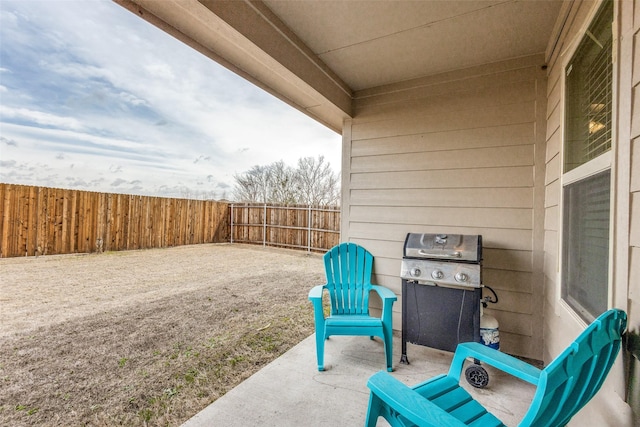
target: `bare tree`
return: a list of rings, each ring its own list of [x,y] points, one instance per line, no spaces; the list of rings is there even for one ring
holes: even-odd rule
[[[266,166],[254,166],[248,171],[234,176],[236,183],[234,191],[235,201],[269,203],[287,205],[294,204],[323,205],[336,205],[339,201],[339,176],[332,171],[329,163],[325,163],[323,155],[316,159],[312,157],[303,158],[298,161],[298,168],[294,169],[286,165],[282,160]]]
[[[268,199],[268,184],[269,166],[263,166],[255,165],[248,171],[241,174],[235,174],[234,178],[236,182],[234,190],[234,195],[237,201],[254,202],[259,202],[266,203]]]
[[[292,168],[288,166],[282,161],[278,161],[269,166],[269,175],[268,179],[269,187],[269,194],[267,202],[276,204],[287,205],[298,203],[295,190],[296,171]]]
[[[324,205],[336,205],[339,201],[340,196],[339,191],[339,176],[333,172],[329,163],[325,163],[323,155],[317,158],[309,157],[298,159],[297,179],[299,203],[304,204],[317,206]]]

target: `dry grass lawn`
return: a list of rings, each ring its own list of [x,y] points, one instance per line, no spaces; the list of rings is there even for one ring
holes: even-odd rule
[[[99,254],[0,259],[0,301],[2,325],[0,332],[0,426],[114,426],[177,426],[313,332],[312,308],[306,296],[312,285],[324,282],[321,255],[255,246],[221,244]]]

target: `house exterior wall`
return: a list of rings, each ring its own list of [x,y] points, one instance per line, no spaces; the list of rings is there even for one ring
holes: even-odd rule
[[[500,321],[501,348],[510,353],[538,359],[542,359],[542,313],[543,293],[544,181],[546,118],[546,74],[543,54],[401,83],[355,93],[354,118],[345,122],[343,133],[343,207],[349,211],[343,217],[341,240],[360,243],[375,255],[374,280],[401,295],[400,265],[405,237],[410,232],[481,234],[483,238],[483,282],[495,290],[501,300],[486,311]],[[394,307],[394,330],[401,327],[401,300]]]
[[[622,7],[622,18],[621,67],[625,70],[623,82],[631,82],[621,84],[621,90],[626,91],[631,95],[624,104],[625,108],[625,115],[631,122],[629,135],[630,147],[626,153],[630,159],[629,166],[630,197],[629,264],[627,272],[621,271],[629,275],[628,307],[629,319],[629,330],[636,335],[640,334],[640,0],[634,0],[633,5],[625,3]],[[629,401],[633,414],[633,425],[640,425],[640,360],[634,359],[629,369],[629,374],[632,379],[628,391]]]
[[[614,130],[612,177],[613,226],[610,306],[624,309],[629,315],[629,327],[637,330],[640,323],[640,255],[638,248],[640,241],[640,125],[638,118],[639,63],[640,65],[638,26],[640,22],[640,1],[636,0],[615,2],[614,17],[614,121],[617,125]],[[548,363],[584,329],[585,325],[561,299],[560,283],[562,163],[564,88],[564,70],[601,1],[576,1],[567,10],[565,24],[557,40],[552,40],[553,51],[549,58],[545,187],[544,264],[545,299],[544,304],[544,362]],[[624,402],[627,389],[623,360],[621,356],[598,395],[572,420],[571,425],[633,426],[631,406]]]
[[[630,70],[628,73],[631,80],[630,98],[627,104],[631,121],[629,159],[630,157],[630,216],[631,220],[629,244],[630,248],[629,287],[629,295],[630,305],[629,310],[631,318],[630,326],[636,333],[640,333],[640,0],[635,0],[634,9],[626,4],[623,14],[626,18],[625,23],[629,23],[630,18],[633,24],[624,30],[625,41],[622,48],[633,53],[625,61]],[[640,381],[640,377],[636,380]]]

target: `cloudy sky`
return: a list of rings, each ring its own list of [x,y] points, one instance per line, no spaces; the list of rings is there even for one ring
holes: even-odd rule
[[[0,182],[95,191],[176,197],[231,197],[235,175],[258,165],[265,165],[280,160],[294,167],[299,158],[323,155],[336,172],[340,167],[340,136],[232,73],[109,0],[20,0],[16,1],[0,0]]]

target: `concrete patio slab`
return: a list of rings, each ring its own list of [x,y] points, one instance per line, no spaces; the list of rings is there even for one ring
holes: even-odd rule
[[[312,335],[236,387],[186,422],[183,427],[225,426],[230,427],[265,426],[364,426],[369,394],[366,384],[372,374],[384,369],[384,351],[382,342],[378,339],[372,341],[366,337],[330,337],[325,346],[325,372],[318,372],[315,354],[315,336]],[[529,406],[534,392],[534,386],[486,366],[490,379],[489,387],[483,389],[475,389],[462,380],[468,390],[491,412],[509,426],[516,426]],[[408,385],[412,385],[438,374],[447,373],[452,353],[415,345],[408,344],[407,353],[410,365],[400,364],[400,338],[394,337],[394,376]],[[378,426],[388,425],[384,420],[380,419]]]

